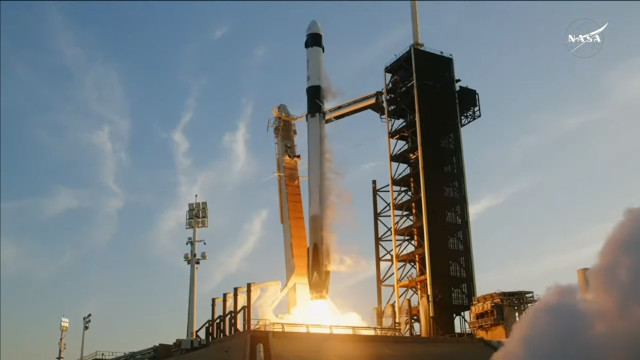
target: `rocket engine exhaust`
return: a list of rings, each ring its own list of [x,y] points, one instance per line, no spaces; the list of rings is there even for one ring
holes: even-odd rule
[[[328,295],[330,278],[330,252],[328,239],[325,238],[326,216],[326,173],[324,155],[325,120],[323,83],[325,78],[323,37],[318,23],[314,19],[307,28],[305,44],[307,63],[307,112],[306,119],[307,123],[309,176],[309,239],[308,268],[309,286],[311,299],[326,299]]]

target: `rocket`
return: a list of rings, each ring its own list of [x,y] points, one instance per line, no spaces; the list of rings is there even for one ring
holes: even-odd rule
[[[327,298],[329,289],[330,275],[330,253],[328,239],[325,233],[326,223],[326,198],[328,194],[326,190],[325,148],[325,122],[323,81],[325,77],[323,36],[318,23],[314,19],[307,28],[305,44],[307,63],[307,116],[308,155],[309,209],[309,234],[308,277],[311,300]]]

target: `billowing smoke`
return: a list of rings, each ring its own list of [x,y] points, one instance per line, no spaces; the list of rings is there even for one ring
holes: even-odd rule
[[[340,212],[350,207],[352,200],[350,194],[341,181],[342,175],[334,165],[332,153],[325,126],[323,129],[323,142],[322,146],[323,150],[324,163],[323,182],[324,186],[323,201],[325,210],[323,228],[323,238],[329,246],[330,258],[329,270],[333,272],[349,272],[367,269],[368,264],[366,260],[362,257],[356,254],[344,254],[338,249],[337,240],[336,225],[340,218],[346,218],[345,214]],[[338,90],[333,88],[325,70],[323,73],[323,99],[326,105],[331,101],[337,100],[340,95]]]
[[[340,251],[338,245],[336,227],[340,218],[345,218],[344,209],[350,208],[351,202],[351,196],[341,181],[342,176],[335,166],[333,160],[332,152],[326,134],[326,129],[323,139],[324,173],[322,174],[324,186],[323,200],[325,212],[324,214],[323,235],[324,241],[329,245],[330,269],[332,271],[348,272],[361,270],[367,267],[367,263],[365,259],[355,254],[345,254]]]
[[[306,324],[321,325],[364,326],[368,326],[361,316],[354,312],[348,312],[342,313],[330,299],[304,302],[300,303],[289,313],[275,315],[274,310],[282,299],[284,294],[281,290],[281,283],[278,281],[270,281],[272,282],[255,283],[252,288],[252,307],[253,313],[252,318],[255,323],[257,319],[258,325],[268,327],[272,323]],[[298,330],[306,331],[305,328],[298,328]]]
[[[256,283],[252,288],[252,305],[254,312],[253,319],[257,319],[271,321],[275,321],[276,319],[273,311],[278,297],[279,297],[281,289],[281,281],[272,281],[270,282]]]
[[[598,262],[589,270],[589,293],[586,301],[579,299],[577,287],[572,285],[563,285],[550,288],[542,299],[526,313],[514,327],[514,331],[505,344],[491,359],[496,360],[597,359],[635,360],[640,359],[640,337],[636,329],[640,323],[640,207],[627,210],[608,238],[600,253]]]
[[[332,251],[330,271],[335,272],[344,272],[365,271],[369,268],[369,264],[364,258],[360,256],[347,255],[340,253],[336,248]]]

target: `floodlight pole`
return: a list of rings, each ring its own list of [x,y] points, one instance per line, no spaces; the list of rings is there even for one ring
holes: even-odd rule
[[[80,360],[83,360],[84,347],[85,335],[85,330],[83,327],[82,338],[81,345]]]
[[[64,333],[65,331],[61,329],[59,344],[57,360],[61,360],[65,358],[63,356],[64,344]]]
[[[198,202],[198,197],[196,193],[194,203],[190,203],[187,210],[186,229],[193,229],[193,236],[188,239],[187,245],[190,245],[190,253],[185,254],[184,259],[190,267],[189,302],[188,310],[187,333],[187,339],[196,339],[196,330],[197,286],[197,270],[201,260],[206,260],[206,253],[204,252],[198,258],[197,249],[197,243],[202,241],[205,246],[206,241],[197,239],[197,230],[200,226],[204,228],[208,227],[208,211],[207,202]]]
[[[84,351],[85,333],[89,328],[89,325],[91,321],[91,314],[87,314],[89,315],[83,317],[83,328],[81,346],[80,356],[80,360],[83,360]]]
[[[194,339],[196,338],[195,327],[196,322],[197,290],[197,266],[196,262],[197,254],[197,231],[198,225],[196,221],[194,221],[193,232],[193,236],[191,240],[191,250],[190,277],[189,303],[188,314],[188,321],[187,338]],[[195,196],[195,204],[198,204],[197,193]]]
[[[66,348],[66,344],[64,342],[65,332],[68,331],[69,322],[67,318],[66,319],[63,314],[63,316],[60,323],[60,339],[58,345],[58,356],[55,358],[58,360],[62,360],[64,359],[63,352]]]

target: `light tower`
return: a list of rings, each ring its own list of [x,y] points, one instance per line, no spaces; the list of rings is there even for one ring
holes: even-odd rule
[[[64,359],[63,352],[66,348],[66,343],[64,343],[64,340],[65,332],[67,332],[69,327],[69,320],[63,316],[61,319],[60,326],[60,339],[58,343],[58,355],[56,359],[60,360]]]
[[[197,243],[201,242],[206,246],[205,240],[197,240],[197,228],[208,228],[208,211],[207,202],[198,202],[198,198],[196,193],[194,203],[189,203],[186,215],[186,229],[193,229],[193,236],[188,238],[186,244],[191,246],[191,252],[184,254],[184,260],[190,267],[189,305],[188,310],[187,333],[187,339],[196,339],[195,327],[196,323],[197,287],[197,265],[199,265],[201,260],[206,260],[207,255],[204,251],[199,258],[197,252]]]
[[[83,317],[83,323],[82,340],[81,345],[80,360],[84,359],[83,358],[84,349],[85,331],[89,329],[89,325],[91,321],[91,313],[89,313],[89,314]]]

